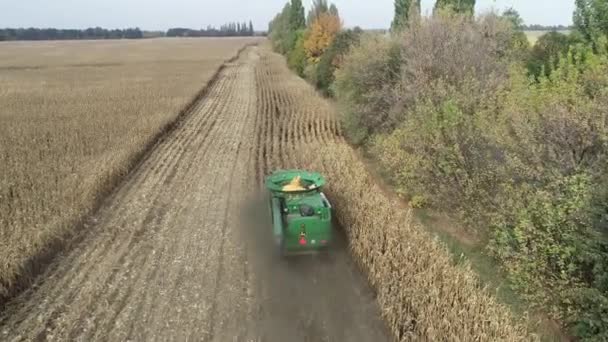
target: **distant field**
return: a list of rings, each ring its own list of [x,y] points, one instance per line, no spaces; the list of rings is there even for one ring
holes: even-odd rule
[[[552,31],[545,30],[547,31],[525,31],[525,33],[527,36],[531,44],[534,45],[539,38],[545,34]],[[562,31],[557,31],[565,34],[569,34],[570,32],[569,30],[566,30]]]
[[[81,216],[92,208],[101,195],[113,187],[118,179],[130,169],[136,158],[162,129],[177,116],[211,78],[223,62],[236,54],[238,50],[254,40],[245,38],[225,39],[161,39],[130,41],[12,42],[0,44],[0,164],[0,298],[8,292],[18,278],[26,278],[32,265],[27,261],[42,254],[67,235]]]

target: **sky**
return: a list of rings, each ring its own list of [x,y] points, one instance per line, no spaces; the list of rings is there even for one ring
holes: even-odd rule
[[[257,30],[265,30],[268,23],[276,13],[280,11],[287,0],[94,0],[0,0],[0,27],[34,27],[79,28],[95,27],[114,28],[139,27],[146,30],[165,30],[172,27],[202,28],[208,25],[218,26],[231,21],[247,21],[252,20]],[[511,6],[519,11],[526,24],[556,25],[560,24],[567,25],[572,24],[572,13],[574,9],[574,0],[477,0],[477,13],[492,9],[503,10]],[[332,0],[337,6],[346,27],[359,26],[366,29],[386,28],[390,26],[394,9],[393,0]],[[435,0],[422,0],[423,14],[428,14],[432,9]],[[303,0],[304,6],[308,9],[313,0]]]

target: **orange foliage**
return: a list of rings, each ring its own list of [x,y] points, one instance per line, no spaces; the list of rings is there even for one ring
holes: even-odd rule
[[[310,63],[318,63],[322,55],[331,44],[338,33],[341,29],[342,24],[339,17],[328,13],[322,13],[310,27],[310,31],[304,43],[304,48],[308,59]]]

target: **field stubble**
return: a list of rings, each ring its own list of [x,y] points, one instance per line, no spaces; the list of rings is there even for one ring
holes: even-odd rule
[[[17,288],[27,286],[38,271],[39,263],[67,240],[82,217],[93,209],[97,204],[133,166],[138,157],[195,98],[202,85],[210,80],[224,61],[235,55],[240,48],[255,40],[247,39],[170,39],[135,41],[93,41],[22,43],[2,43],[0,51],[0,186],[0,298],[9,296]]]

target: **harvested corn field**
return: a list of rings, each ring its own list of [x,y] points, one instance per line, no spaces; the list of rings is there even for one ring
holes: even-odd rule
[[[203,39],[191,40],[39,42],[34,44],[18,42],[2,43],[0,49],[0,181],[0,301],[17,287],[28,283],[44,259],[65,242],[82,216],[94,208],[103,195],[112,189],[159,134],[195,99],[202,86],[209,82],[223,62],[236,55],[239,49],[256,41],[248,39]]]
[[[0,318],[1,340],[77,340],[312,341],[432,341],[443,340],[480,341],[492,340],[515,341],[531,340],[524,327],[512,318],[507,310],[482,291],[467,267],[453,267],[446,251],[422,231],[409,224],[409,213],[392,205],[379,191],[350,147],[344,143],[333,107],[303,81],[288,71],[282,58],[264,46],[247,48],[223,68],[206,92],[156,145],[86,223],[81,238],[56,259],[34,285],[10,302]],[[310,168],[327,174],[330,194],[345,233],[328,256],[281,260],[274,254],[265,199],[260,199],[264,177],[276,168]]]

